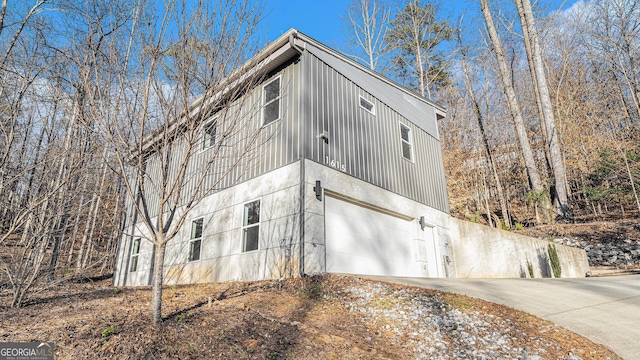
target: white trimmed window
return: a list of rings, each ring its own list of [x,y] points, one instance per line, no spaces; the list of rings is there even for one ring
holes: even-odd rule
[[[368,112],[374,115],[375,115],[375,108],[374,104],[363,97],[361,96],[359,96],[359,106]]]
[[[412,146],[412,142],[411,129],[404,124],[400,123],[401,142],[402,150],[402,157],[408,160],[413,161]]]
[[[260,211],[260,200],[256,200],[251,202],[244,204],[243,215],[243,224],[242,228],[243,238],[243,252],[258,250],[259,246]]]
[[[140,238],[136,238],[133,243],[131,254],[130,263],[130,272],[135,272],[137,271],[137,267],[140,249],[140,243],[141,239]]]
[[[195,261],[200,259],[201,247],[202,238],[203,230],[203,218],[192,220],[191,232],[190,236],[189,249],[189,261]]]
[[[281,90],[281,78],[277,76],[277,78],[263,86],[262,96],[263,100],[263,124],[268,124],[281,118],[280,110]]]
[[[215,145],[217,128],[216,123],[216,119],[212,119],[204,124],[202,128],[202,134],[201,138],[202,140],[201,147],[201,151],[211,147]]]

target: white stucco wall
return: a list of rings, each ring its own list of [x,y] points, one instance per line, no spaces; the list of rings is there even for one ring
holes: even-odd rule
[[[527,262],[531,263],[535,278],[553,277],[549,263],[547,250],[548,242],[546,241],[457,219],[451,218],[451,246],[453,258],[455,277],[462,278],[514,278],[529,277]],[[561,277],[584,277],[589,270],[588,261],[584,250],[556,244],[562,271]]]
[[[177,236],[168,242],[165,260],[165,284],[200,283],[222,281],[273,279],[298,275],[299,247],[299,163],[294,163],[205,198],[189,212],[186,222]],[[115,285],[150,285],[150,274],[153,245],[148,241],[142,240],[137,272],[128,272],[131,239],[146,234],[144,226],[137,224],[134,237],[126,236],[120,247],[119,265],[122,269],[116,273]],[[244,204],[257,199],[261,199],[259,250],[242,252],[242,226]],[[200,260],[188,262],[191,221],[199,218],[204,218],[204,224]]]
[[[205,198],[190,212],[181,232],[168,244],[165,262],[165,284],[174,284],[245,280],[274,279],[300,275],[300,238],[304,241],[303,261],[305,274],[326,273],[326,239],[325,198],[318,200],[314,191],[315,182],[320,180],[323,190],[349,197],[349,201],[404,216],[415,233],[415,240],[420,240],[419,218],[424,216],[428,231],[433,234],[437,270],[433,268],[433,261],[421,273],[416,271],[416,276],[465,277],[528,277],[527,261],[534,267],[534,277],[550,276],[551,270],[548,264],[547,241],[540,240],[452,218],[448,214],[383,189],[326,166],[305,159],[304,206],[304,233],[300,235],[300,162],[289,165]],[[153,246],[145,239],[146,229],[138,224],[133,238],[127,234],[121,244],[114,284],[120,286],[149,285]],[[261,199],[261,213],[259,250],[242,253],[242,225],[244,204],[255,199]],[[561,261],[562,277],[583,277],[589,269],[585,251],[556,244]],[[200,260],[188,262],[190,222],[202,217],[204,221]],[[137,272],[129,272],[131,240],[136,237],[142,237]]]
[[[326,271],[325,224],[325,203],[316,199],[314,190],[315,182],[319,180],[323,189],[347,196],[367,204],[412,218],[412,227],[419,227],[418,222],[421,216],[425,217],[426,223],[433,228],[434,238],[438,246],[438,264],[441,276],[446,277],[450,270],[447,260],[449,253],[448,244],[449,232],[449,218],[448,214],[371,184],[334,169],[329,168],[306,159],[305,168],[305,202],[304,269],[306,274],[322,273]]]

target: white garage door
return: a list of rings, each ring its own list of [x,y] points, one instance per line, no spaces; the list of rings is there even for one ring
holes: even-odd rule
[[[414,243],[413,224],[409,221],[330,197],[325,197],[326,255],[326,272],[341,273],[398,276],[416,276],[417,264],[413,253]]]

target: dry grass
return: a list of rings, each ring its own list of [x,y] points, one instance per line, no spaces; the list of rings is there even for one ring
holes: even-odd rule
[[[349,313],[339,301],[330,299],[323,295],[339,294],[342,288],[363,284],[362,280],[345,276],[325,276],[312,278],[246,283],[230,283],[167,287],[163,296],[165,322],[157,328],[149,324],[150,288],[135,288],[113,289],[109,279],[96,282],[70,283],[60,286],[20,309],[0,308],[0,317],[3,325],[0,329],[0,341],[55,341],[57,359],[138,358],[170,359],[232,358],[245,359],[328,359],[413,358],[413,354],[391,338],[375,335],[379,330],[375,324],[366,324],[358,315]],[[546,355],[555,357],[565,356],[571,351],[585,359],[618,359],[612,352],[562,328],[516,310],[459,295],[415,288],[416,293],[439,297],[448,304],[463,311],[479,311],[512,321],[515,327],[551,343]],[[7,305],[7,293],[6,289],[0,293],[0,304]],[[520,346],[527,346],[526,338]]]

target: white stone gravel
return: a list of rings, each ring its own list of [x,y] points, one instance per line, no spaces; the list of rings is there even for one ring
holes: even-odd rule
[[[335,299],[342,302],[351,312],[360,314],[367,323],[380,330],[375,336],[383,336],[413,351],[415,359],[527,359],[532,360],[545,359],[545,349],[548,345],[542,339],[534,338],[535,348],[523,348],[518,345],[527,334],[515,329],[510,320],[479,312],[465,313],[446,304],[436,297],[422,295],[409,289],[394,289],[384,283],[362,283],[348,288]],[[568,354],[564,359],[579,360],[574,354]]]

